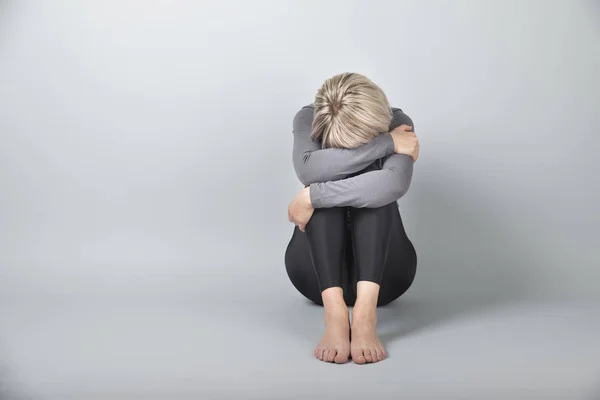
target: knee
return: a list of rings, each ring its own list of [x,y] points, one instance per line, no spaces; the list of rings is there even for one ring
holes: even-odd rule
[[[339,224],[343,223],[346,213],[346,209],[341,207],[336,207],[332,208],[321,208],[315,209],[307,225],[307,233],[312,226],[318,225],[326,227],[334,227]]]
[[[381,221],[390,221],[394,213],[397,208],[397,204],[398,203],[394,202],[387,205],[381,207],[373,208],[352,208],[351,212],[353,219],[371,219]]]
[[[416,266],[413,266],[410,273],[402,280],[398,281],[390,282],[382,282],[380,293],[378,300],[377,306],[384,306],[389,304],[393,302],[406,293],[410,289],[414,282],[416,274]]]
[[[388,215],[394,211],[398,209],[398,205],[395,201],[393,202],[388,204],[381,207],[376,208],[372,208],[373,212],[379,214]]]
[[[355,210],[359,210],[373,214],[386,214],[391,212],[398,207],[396,202],[393,202],[386,205],[379,207],[370,207],[358,208]]]
[[[314,210],[313,215],[310,219],[318,218],[322,219],[327,218],[338,218],[341,216],[345,215],[346,208],[344,207],[332,207],[330,208],[318,208]]]
[[[397,288],[397,290],[392,292],[387,291],[385,292],[380,292],[380,294],[378,298],[377,305],[378,307],[382,307],[387,305],[393,302],[403,295],[405,293],[406,293],[410,285],[401,288]]]

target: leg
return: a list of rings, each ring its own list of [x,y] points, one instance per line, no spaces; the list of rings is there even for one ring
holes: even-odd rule
[[[379,296],[381,282],[387,256],[390,240],[392,213],[392,208],[398,206],[394,203],[380,208],[356,208],[351,210],[351,229],[357,280],[357,297],[352,314],[352,334],[351,351],[353,362],[360,364],[375,362],[382,360],[385,356],[385,351],[376,334],[376,326],[377,322],[376,309]]]
[[[304,295],[315,302],[324,306],[325,332],[321,341],[314,351],[315,356],[321,360],[330,362],[343,363],[348,361],[350,351],[349,334],[349,322],[348,309],[344,299],[344,279],[343,268],[345,263],[346,231],[345,208],[332,208],[330,209],[316,209],[306,228],[306,232],[302,233],[297,227],[286,252],[286,269],[293,284]],[[311,271],[306,267],[310,265]]]
[[[304,232],[300,231],[299,227],[295,227],[292,237],[287,247],[285,254],[285,266],[288,277],[293,285],[304,297],[317,304],[322,305],[322,300],[319,288],[318,280],[313,267]]]
[[[412,282],[416,264],[411,263],[414,254],[414,250],[404,231],[397,206],[395,202],[377,209],[372,208],[352,209],[352,238],[357,278],[357,297],[355,306],[353,310],[351,351],[353,360],[358,363],[375,362],[382,360],[385,356],[385,351],[376,334],[376,326],[377,322],[376,309],[377,305],[390,302],[406,291]]]
[[[304,233],[296,226],[285,253],[285,265],[287,274],[294,287],[306,298],[319,305],[324,305],[321,292],[330,287],[342,286],[345,303],[349,305],[354,304],[355,299],[354,280],[349,276],[353,250],[349,241],[349,232],[340,230],[346,226],[344,216],[347,209],[337,208],[329,209],[316,209]],[[340,256],[340,251],[344,252]]]
[[[399,209],[396,207],[392,210],[393,214],[390,244],[388,249],[386,261],[381,280],[381,284],[378,301],[378,306],[383,306],[388,304],[395,300],[405,293],[411,286],[416,276],[417,260],[417,255],[414,246],[406,234],[400,214]]]

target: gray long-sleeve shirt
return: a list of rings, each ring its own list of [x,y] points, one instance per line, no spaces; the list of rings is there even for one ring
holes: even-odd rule
[[[398,200],[407,192],[411,182],[413,170],[413,159],[408,155],[395,154],[393,139],[389,133],[382,133],[366,144],[354,149],[322,148],[320,143],[311,139],[314,105],[310,104],[298,111],[293,120],[293,164],[297,175],[302,184],[310,187],[311,202],[314,208],[326,208],[348,206],[360,208],[365,207],[374,208],[383,206]],[[390,131],[403,124],[414,126],[412,121],[401,109],[393,108],[393,120],[390,127]],[[350,177],[350,175],[362,171],[381,158],[381,168]]]

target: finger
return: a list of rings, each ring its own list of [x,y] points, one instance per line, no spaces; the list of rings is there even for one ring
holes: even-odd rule
[[[405,131],[411,131],[413,129],[412,126],[405,124],[403,124],[399,126],[399,129],[401,129]]]
[[[302,224],[302,223],[298,225],[299,229],[303,232],[305,232],[305,230],[306,224]]]

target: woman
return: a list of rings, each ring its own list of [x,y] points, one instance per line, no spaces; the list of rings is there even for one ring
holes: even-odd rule
[[[391,108],[383,91],[365,76],[353,73],[343,73],[328,79],[318,91],[314,103],[304,107],[296,114],[293,123],[293,162],[298,178],[305,187],[288,206],[288,218],[296,225],[285,255],[286,270],[291,281],[301,294],[316,303],[324,306],[325,332],[314,353],[317,358],[325,362],[345,363],[350,358],[358,364],[377,362],[385,358],[385,351],[376,333],[376,307],[389,303],[407,291],[415,277],[417,258],[413,245],[406,235],[396,202],[407,192],[412,178],[413,164],[418,157],[419,147],[411,119],[398,108]],[[353,306],[351,324],[347,306]]]

